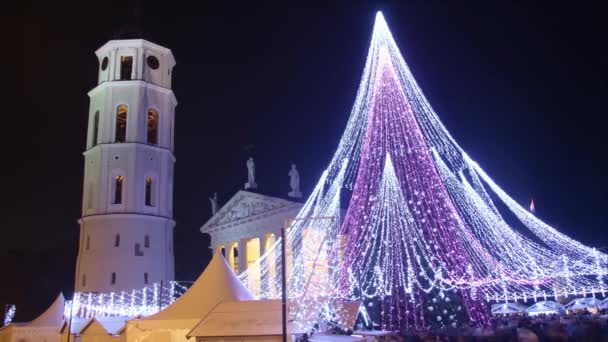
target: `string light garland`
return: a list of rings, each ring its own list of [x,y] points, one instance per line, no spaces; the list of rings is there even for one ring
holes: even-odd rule
[[[359,300],[364,304],[365,320],[386,329],[397,330],[425,328],[430,325],[455,326],[461,323],[482,326],[491,322],[487,302],[545,300],[552,297],[598,295],[605,296],[607,291],[608,255],[575,241],[543,222],[511,198],[465,152],[451,136],[423,94],[401,54],[380,11],[376,18],[370,46],[357,96],[343,135],[333,158],[295,220],[289,225],[286,236],[287,289],[291,308],[300,327],[310,329],[326,305],[338,305],[337,299]],[[247,285],[249,278],[261,279],[259,298],[279,298],[281,265],[280,238],[257,263],[238,277]],[[514,217],[520,222],[508,223],[504,215]],[[337,220],[318,220],[317,217],[335,217]]]
[[[77,317],[81,318],[104,317],[115,317],[120,316],[125,317],[148,316],[156,313],[170,305],[180,296],[187,291],[189,283],[173,281],[161,283],[155,283],[140,289],[135,289],[130,291],[126,291],[105,293],[81,292],[75,292],[72,301],[66,301],[64,308],[64,317]]]
[[[16,313],[16,306],[11,304],[12,305],[7,305],[7,307],[5,309],[4,319],[3,326],[6,326],[10,324],[13,320]]]

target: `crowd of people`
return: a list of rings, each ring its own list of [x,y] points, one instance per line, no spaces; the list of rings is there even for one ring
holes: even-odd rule
[[[550,341],[608,341],[608,312],[593,314],[585,312],[575,314],[561,315],[539,315],[532,317],[521,315],[515,315],[496,318],[491,326],[484,328],[474,328],[466,326],[455,328],[442,328],[421,332],[415,332],[399,336],[392,336],[391,341],[516,341],[537,342]]]
[[[467,327],[439,329],[432,331],[415,333],[396,338],[395,341],[527,341],[531,342],[554,341],[608,341],[608,315],[601,314],[580,313],[582,314],[558,315],[540,315],[533,317],[521,316],[497,317],[492,326],[484,328],[473,328]]]
[[[400,341],[404,342],[435,341],[517,341],[532,342],[555,341],[579,341],[608,342],[608,309],[594,314],[584,311],[578,313],[562,314],[542,314],[534,316],[520,315],[499,316],[494,319],[491,326],[480,328],[471,327],[467,325],[456,327],[449,326],[433,328],[423,331],[411,331],[403,333],[394,333],[390,336],[375,339],[377,341]],[[350,335],[354,332],[350,331],[334,331],[334,333]],[[305,337],[304,341],[309,340]]]

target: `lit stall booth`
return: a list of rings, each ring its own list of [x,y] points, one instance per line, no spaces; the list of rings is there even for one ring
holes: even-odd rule
[[[529,316],[534,316],[544,314],[560,314],[566,312],[563,305],[553,301],[539,301],[525,310]]]
[[[526,312],[526,308],[523,306],[517,303],[499,303],[497,304],[493,304],[491,309],[491,313],[494,315],[506,315],[523,314]]]
[[[577,298],[573,300],[564,306],[565,310],[569,313],[575,313],[585,311],[592,313],[597,313],[601,302],[600,300],[592,297],[585,297],[583,298]]]

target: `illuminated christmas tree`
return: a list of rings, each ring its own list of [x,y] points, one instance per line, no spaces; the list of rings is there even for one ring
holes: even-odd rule
[[[477,326],[487,324],[490,319],[488,302],[529,301],[567,295],[604,295],[608,290],[605,281],[608,270],[608,256],[569,238],[540,220],[506,194],[463,150],[444,127],[419,88],[394,41],[382,14],[378,12],[360,87],[346,128],[331,162],[297,217],[290,225],[286,236],[288,292],[297,322],[310,328],[325,304],[337,306],[338,299],[361,300],[374,323],[384,328],[401,330],[466,323]],[[280,239],[260,260],[260,267],[253,267],[262,281],[260,298],[276,298],[280,287]],[[504,218],[507,214],[517,219],[518,224],[510,224]],[[250,274],[246,271],[240,278],[246,282]]]

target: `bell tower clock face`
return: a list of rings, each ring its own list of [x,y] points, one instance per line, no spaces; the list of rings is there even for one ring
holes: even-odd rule
[[[159,60],[154,56],[148,56],[146,60],[147,61],[147,65],[152,69],[155,70],[159,68]]]

